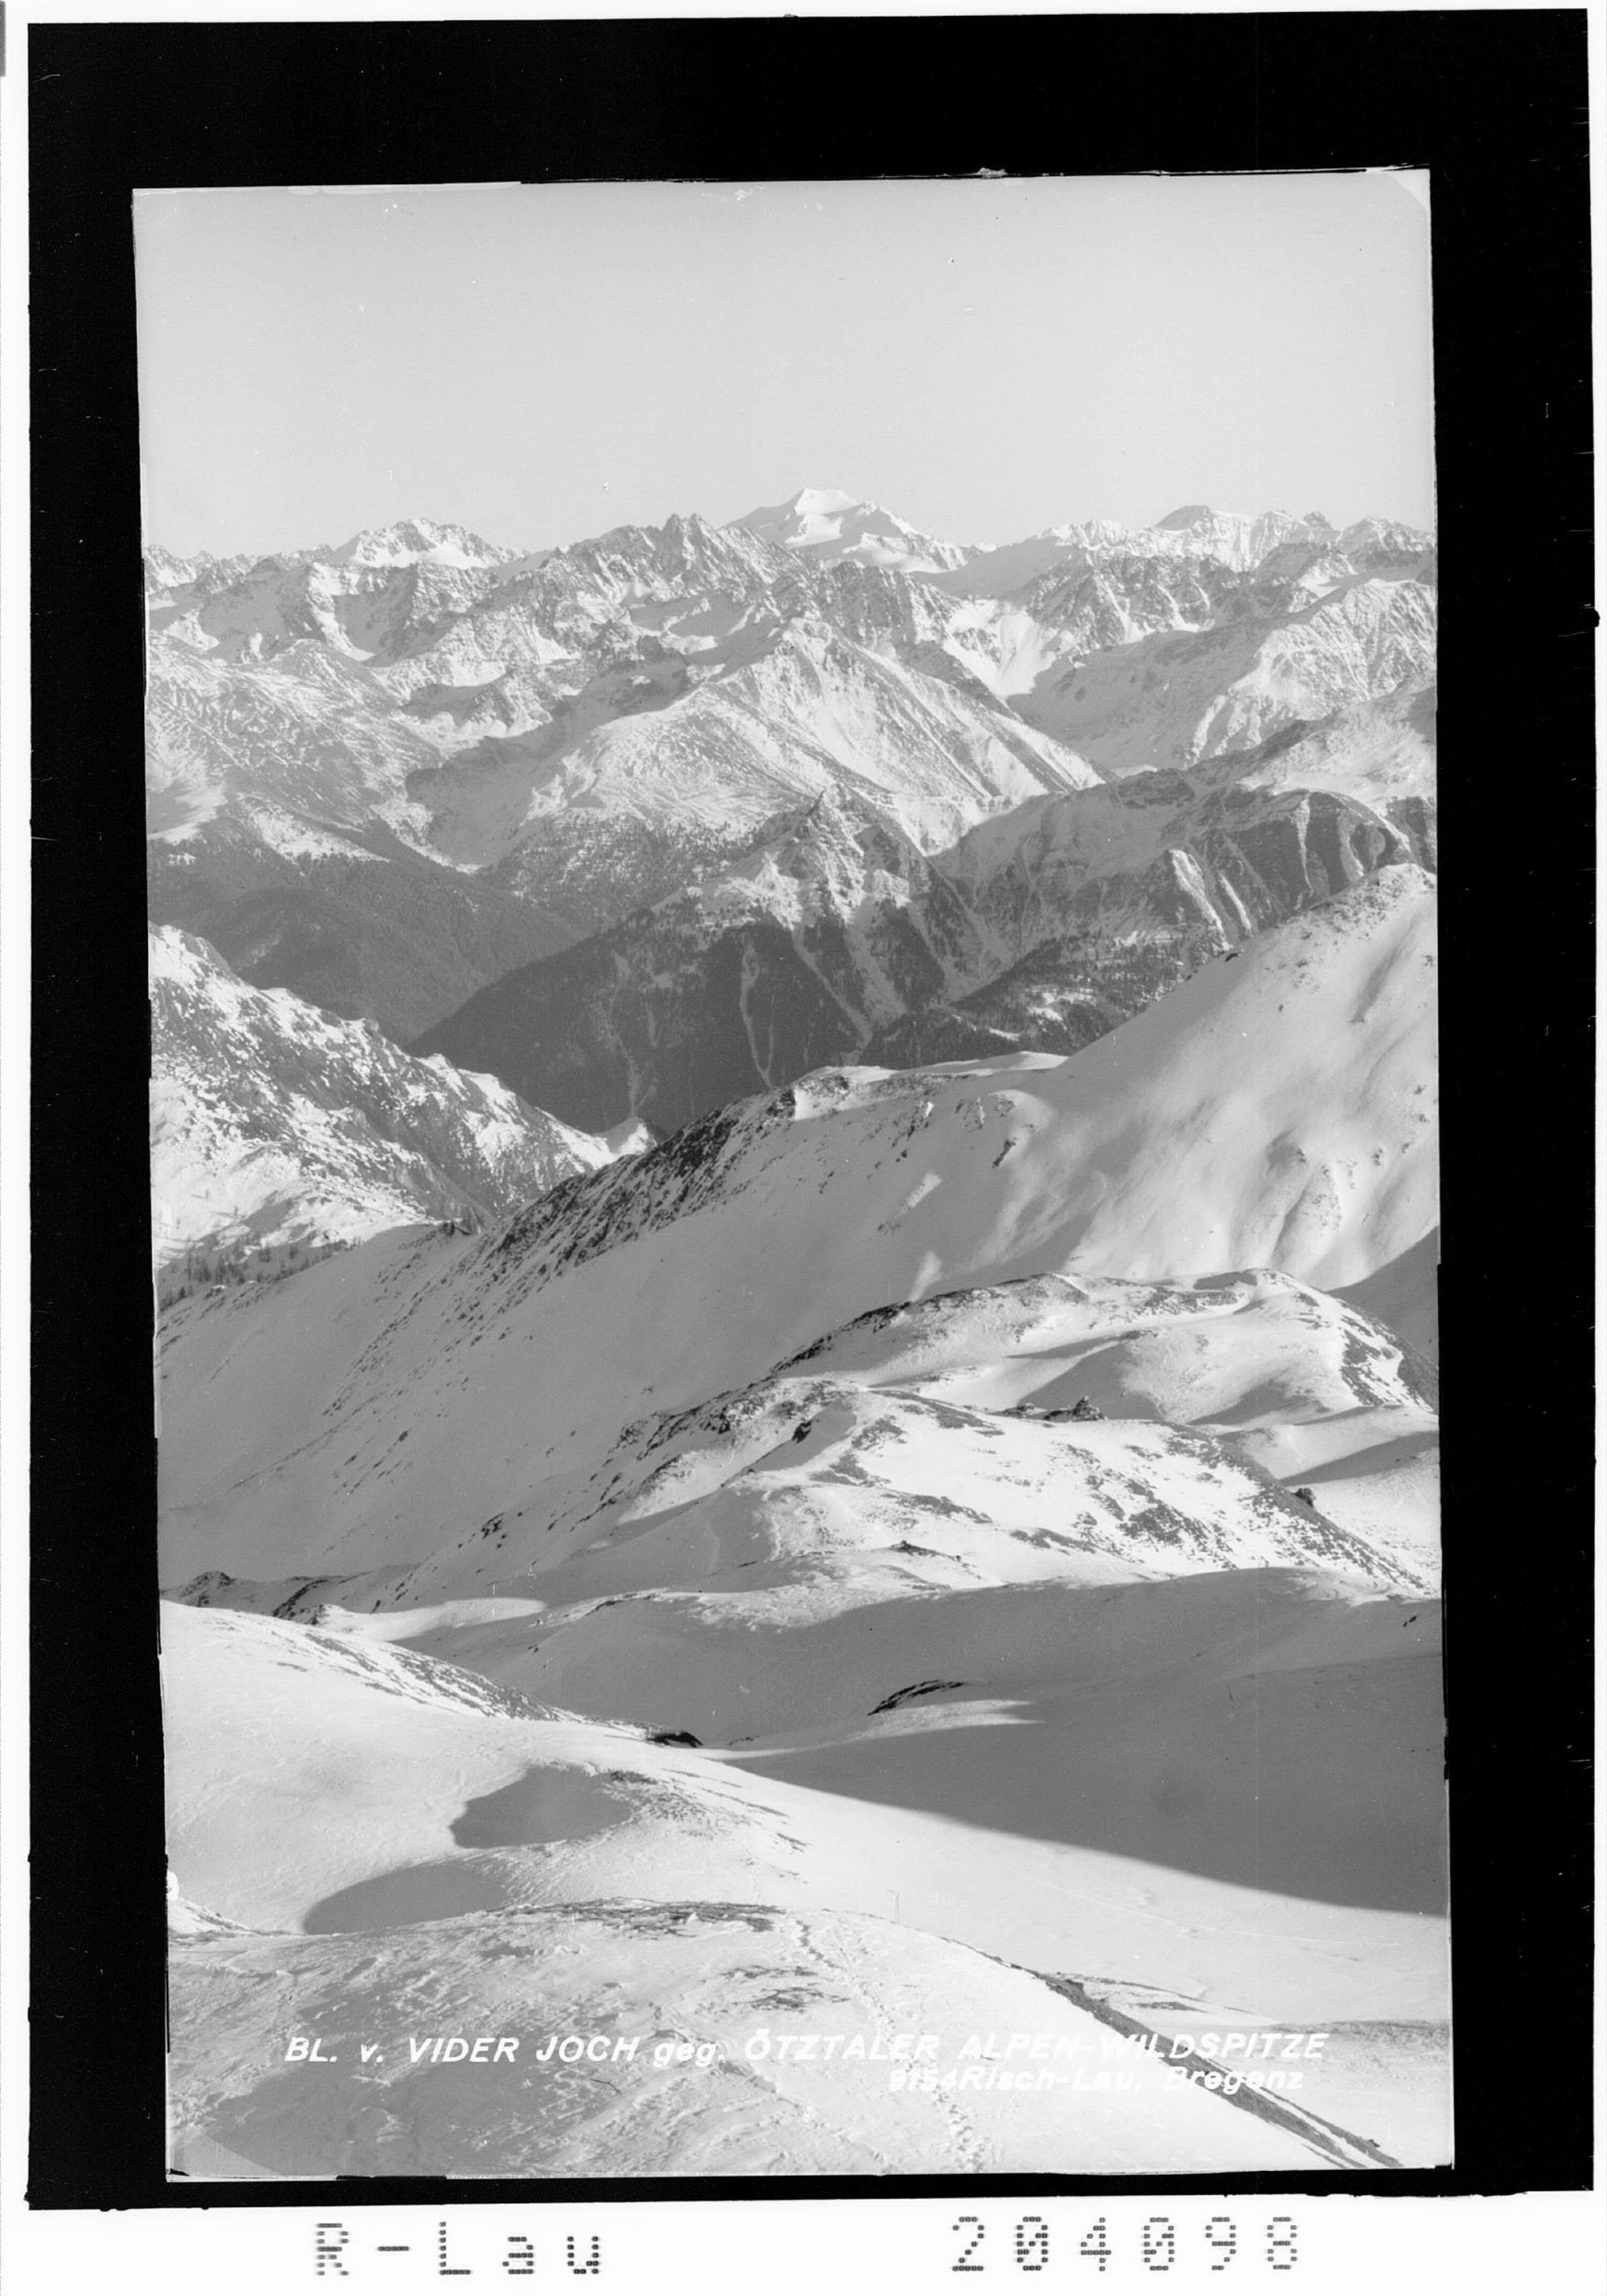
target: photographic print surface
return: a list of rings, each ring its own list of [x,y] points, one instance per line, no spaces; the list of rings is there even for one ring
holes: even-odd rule
[[[1452,2158],[1436,1374],[1435,565],[1427,177],[1379,173],[1283,176],[151,192],[135,201],[148,597],[152,1196],[160,1330],[162,1674],[169,1845],[171,2170],[194,2178],[1301,2174],[1440,2165]]]

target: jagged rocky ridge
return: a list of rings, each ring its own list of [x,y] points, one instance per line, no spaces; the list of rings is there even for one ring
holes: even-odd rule
[[[159,1284],[165,1294],[248,1264],[266,1268],[399,1225],[446,1221],[474,1226],[494,1220],[571,1175],[596,1168],[614,1153],[605,1142],[574,1131],[523,1102],[492,1078],[463,1074],[443,1060],[416,1061],[402,1054],[370,1023],[337,1021],[282,990],[260,991],[242,981],[204,941],[167,927],[151,932],[152,1218]]]

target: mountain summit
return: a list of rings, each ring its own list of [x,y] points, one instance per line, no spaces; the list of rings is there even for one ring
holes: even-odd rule
[[[805,488],[781,505],[761,506],[731,523],[767,541],[832,564],[843,561],[897,567],[912,573],[959,568],[971,554],[957,545],[921,532],[881,506],[837,489]]]
[[[519,554],[492,546],[464,527],[422,521],[405,521],[382,529],[362,531],[326,554],[331,563],[363,567],[394,567],[429,562],[464,569],[484,569],[514,557]]]

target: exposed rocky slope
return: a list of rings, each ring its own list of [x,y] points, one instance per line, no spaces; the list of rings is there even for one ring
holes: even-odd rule
[[[258,991],[241,980],[205,942],[168,927],[151,933],[152,1219],[159,1280],[165,1291],[294,1245],[306,1250],[353,1242],[399,1225],[447,1221],[477,1226],[513,1210],[563,1179],[608,1162],[612,1152],[604,1142],[573,1131],[522,1102],[493,1078],[465,1075],[441,1060],[418,1062],[403,1054],[371,1024],[338,1022],[282,990]]]
[[[564,945],[567,935],[539,911],[484,876],[463,873],[410,849],[381,823],[341,832],[294,826],[276,808],[242,804],[183,840],[152,839],[148,850],[148,899],[151,920],[209,940],[242,977],[259,988],[284,988],[338,1018],[373,1020],[400,1045],[452,1013],[479,988]]]
[[[1342,747],[1336,726],[1290,728],[1275,757],[1224,758],[1192,774],[1158,773],[1025,803],[934,856],[829,799],[780,824],[748,854],[603,935],[504,975],[418,1039],[417,1049],[491,1072],[567,1119],[595,1130],[635,1113],[663,1132],[755,1090],[775,1089],[826,1062],[858,1059],[898,1068],[1018,1049],[1073,1052],[1132,1015],[1217,954],[1398,861],[1433,861],[1431,777],[1398,759],[1398,708],[1373,727],[1349,729],[1363,761],[1385,757],[1398,769],[1399,788],[1343,756],[1375,802],[1340,791],[1287,785],[1298,765]]]

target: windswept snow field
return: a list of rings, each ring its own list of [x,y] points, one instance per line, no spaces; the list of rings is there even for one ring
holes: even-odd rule
[[[1409,2030],[1431,2073],[1444,1994],[1438,1923],[1416,1905],[1409,1850],[1381,1891],[1392,1904],[1341,1909],[1089,1845],[1086,1825],[1042,1792],[1069,1751],[1064,1732],[1034,1727],[1031,1700],[1005,1697],[808,1737],[802,1759],[783,1740],[748,1758],[650,1743],[635,1730],[493,1697],[455,1670],[356,1636],[227,1612],[166,1612],[176,1906],[172,2000],[177,2165],[193,2134],[281,2175],[448,2173],[475,2175],[867,2173],[1023,2169],[1123,2172],[1362,2165],[1359,2136],[1403,2158],[1426,2157],[1441,2132],[1422,2096],[1371,2099],[1369,2125],[1333,2134],[1347,2054]],[[1431,1646],[1427,1613],[1404,1633],[1401,1604],[1333,1600],[1299,1577],[1270,1596],[1283,1635],[1263,1679],[1242,1651],[1215,1686],[1246,1702],[1247,1738],[1295,1723],[1279,1786],[1300,1799],[1330,1782],[1322,1707],[1349,1706],[1352,1759],[1433,1729],[1434,1696],[1397,1690]],[[1160,2032],[1344,2030],[1346,2050],[1308,2068],[1282,2125],[1168,2077],[1163,2055],[1111,2049],[1112,2030],[1047,1984],[1053,1975],[1107,1993]],[[1155,1744],[1119,1751],[1084,1795],[1111,1810],[1158,1787]],[[1049,2037],[1035,2066],[1066,2079],[1028,2093],[980,2084],[1016,2033]],[[520,2042],[500,2063],[414,2062],[409,2043],[483,2034]],[[936,2036],[931,2090],[889,2092],[896,2035]],[[1393,1781],[1385,1808],[1357,1817],[1373,1845],[1414,1829],[1413,1785]],[[1218,1642],[1167,1694],[1201,1706],[1226,1653]],[[549,2036],[607,2040],[606,2062],[536,2057]],[[840,2037],[831,2060],[775,2046],[801,2034]],[[291,2037],[320,2039],[326,2062],[286,2062]],[[987,1794],[1013,1775],[1010,1798],[989,1813]]]

